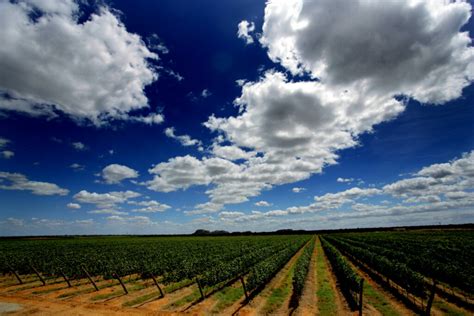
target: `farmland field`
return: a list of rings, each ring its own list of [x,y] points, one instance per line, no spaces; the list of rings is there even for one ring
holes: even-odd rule
[[[21,238],[0,240],[0,311],[16,314],[61,314],[65,315],[120,314],[263,315],[309,315],[358,315],[359,308],[364,315],[414,315],[429,312],[434,315],[471,315],[474,311],[474,230],[460,230],[432,230],[335,233],[316,235],[193,237],[133,237],[123,236],[51,238]]]

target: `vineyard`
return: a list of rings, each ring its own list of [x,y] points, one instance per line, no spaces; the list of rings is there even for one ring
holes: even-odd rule
[[[472,315],[474,311],[474,234],[472,230],[427,230],[406,232],[337,233],[318,235],[203,237],[85,237],[29,239],[0,239],[0,313],[3,304],[20,304],[19,314],[43,313],[66,314],[66,307],[84,308],[83,313],[109,314],[114,313],[139,314],[152,312],[200,315],[205,314],[252,314],[293,314],[297,315],[314,314],[327,315],[336,314],[367,315],[394,314]]]

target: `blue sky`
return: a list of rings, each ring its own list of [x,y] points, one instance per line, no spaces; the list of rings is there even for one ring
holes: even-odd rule
[[[474,50],[471,45],[471,5],[467,3],[399,1],[384,5],[370,1],[158,1],[121,1],[89,2],[32,0],[11,2],[3,0],[0,4],[0,89],[0,235],[151,233],[189,233],[199,228],[214,229],[267,231],[284,228],[307,229],[463,223],[474,221],[474,86]]]

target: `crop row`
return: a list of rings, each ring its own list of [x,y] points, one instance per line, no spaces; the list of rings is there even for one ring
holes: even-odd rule
[[[293,295],[292,300],[293,304],[297,304],[302,294],[306,278],[307,278],[311,260],[315,245],[315,239],[313,238],[309,244],[305,248],[302,254],[298,259],[295,265],[292,283],[293,285]]]
[[[398,284],[409,292],[422,298],[427,298],[427,290],[425,287],[424,279],[422,275],[412,270],[405,264],[391,260],[386,257],[364,248],[353,245],[339,238],[335,238],[331,236],[324,237],[345,254],[355,259],[364,263],[374,270]]]
[[[431,279],[435,279],[439,281],[461,289],[468,293],[474,294],[474,269],[471,263],[474,262],[472,245],[466,245],[453,236],[442,236],[445,238],[431,239],[427,234],[412,236],[421,239],[413,240],[394,234],[387,234],[379,233],[377,234],[351,234],[334,236],[339,240],[357,247],[363,248],[373,253],[399,263],[404,264],[409,268]]]
[[[278,236],[263,236],[265,237],[189,238],[90,238],[63,240],[22,240],[6,242],[0,242],[0,249],[3,256],[0,256],[0,272],[6,273],[13,269],[21,274],[32,273],[34,268],[44,275],[60,275],[64,273],[70,279],[85,277],[87,273],[93,276],[102,276],[109,279],[116,274],[121,275],[141,274],[144,278],[152,275],[161,276],[161,282],[166,284],[186,280],[199,279],[204,286],[211,286],[246,273],[254,266],[269,257],[273,257],[277,254],[294,252],[308,240],[307,236],[284,237]]]
[[[320,240],[325,253],[341,286],[342,291],[348,299],[349,303],[353,306],[357,306],[362,290],[361,287],[362,286],[361,279],[357,274],[352,268],[337,248],[333,246],[329,240],[321,236]]]

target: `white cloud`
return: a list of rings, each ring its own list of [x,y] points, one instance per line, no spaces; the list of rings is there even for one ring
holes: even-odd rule
[[[251,221],[258,222],[274,216],[299,215],[310,213],[328,213],[314,218],[315,221],[332,221],[356,219],[363,220],[367,218],[375,218],[389,216],[407,217],[419,213],[427,213],[432,214],[447,211],[455,213],[465,210],[471,210],[474,206],[474,171],[474,150],[448,163],[430,165],[422,169],[411,178],[401,180],[391,183],[380,188],[361,188],[355,187],[342,191],[314,197],[315,202],[305,206],[293,206],[283,210],[273,210],[266,212],[255,212],[238,214],[225,219],[233,222]],[[390,196],[395,199],[393,204],[386,200],[360,203],[359,200],[369,199],[375,196]],[[439,172],[440,166],[452,172]],[[425,177],[420,177],[421,173]]]
[[[203,91],[202,89],[201,96],[204,98],[206,98],[212,95],[212,94],[208,89],[204,89]]]
[[[10,217],[8,218],[7,219],[7,224],[10,224],[14,226],[23,226],[25,225],[25,221],[23,219],[19,219]]]
[[[245,20],[242,20],[238,25],[238,30],[237,34],[239,38],[243,39],[246,43],[248,45],[254,43],[254,40],[251,34],[255,31],[255,26],[254,22],[249,22]]]
[[[127,119],[133,122],[139,122],[144,123],[148,125],[158,125],[164,122],[164,117],[162,114],[158,113],[151,113],[146,116],[124,116],[121,118],[125,120]]]
[[[202,142],[198,140],[194,139],[193,139],[188,135],[176,135],[175,132],[175,128],[173,127],[168,127],[170,128],[166,128],[164,132],[167,137],[177,140],[181,145],[186,147],[189,146],[202,146]]]
[[[179,82],[185,79],[184,78],[181,74],[180,74],[177,72],[170,69],[164,69],[167,74],[174,78]]]
[[[6,139],[7,138],[0,137],[0,149],[4,147],[9,143],[10,143],[10,140]]]
[[[306,172],[300,176],[305,179],[312,173],[320,172],[325,165],[335,163],[337,157],[335,151],[356,145],[355,135],[370,131],[373,125],[394,117],[404,109],[404,105],[394,99],[379,97],[366,98],[357,91],[340,91],[329,89],[320,82],[290,82],[284,74],[276,72],[268,72],[258,82],[246,83],[242,88],[242,95],[234,101],[240,108],[240,116],[225,118],[210,117],[205,125],[212,130],[224,133],[227,139],[236,146],[248,148],[264,153],[268,160],[288,165],[292,163],[300,166],[305,163]]]
[[[194,209],[190,211],[184,211],[185,214],[190,215],[197,215],[201,214],[214,213],[219,211],[223,208],[222,204],[210,202],[205,202],[207,203],[202,203],[195,206],[195,209]]]
[[[474,52],[468,32],[460,32],[461,27],[469,20],[471,7],[467,2],[426,1],[410,0],[405,1],[377,2],[363,0],[347,2],[343,0],[327,1],[280,0],[268,2],[265,9],[265,18],[261,43],[268,48],[268,55],[274,61],[280,63],[294,74],[301,74],[304,70],[327,84],[352,88],[358,87],[368,91],[375,89],[377,93],[391,96],[403,94],[422,102],[440,104],[461,96],[461,90],[469,84],[473,77],[473,64]]]
[[[241,87],[248,81],[244,79],[239,79],[235,81],[238,86]]]
[[[153,222],[149,217],[145,216],[128,216],[128,217],[117,215],[113,215],[106,218],[108,221],[117,222],[127,223],[140,226],[145,225],[153,225],[157,222]]]
[[[126,191],[117,191],[105,193],[100,193],[90,192],[83,190],[73,196],[74,199],[79,202],[82,203],[94,204],[101,209],[112,208],[116,207],[116,203],[117,204],[125,203],[127,200],[141,196],[141,194],[130,190]]]
[[[356,187],[340,192],[336,193],[328,193],[322,196],[315,197],[315,201],[319,203],[323,204],[327,207],[333,208],[338,207],[343,204],[352,202],[362,197],[366,197],[380,194],[383,192],[379,189],[373,188],[363,189]]]
[[[223,158],[231,161],[243,159],[247,160],[252,157],[256,155],[256,152],[249,152],[242,149],[236,146],[222,146],[216,143],[214,143],[212,149],[212,153],[217,157]]]
[[[337,177],[337,182],[344,183],[350,183],[354,181],[354,179],[352,178],[343,178],[339,177],[338,179]]]
[[[9,150],[5,150],[1,152],[2,155],[4,159],[9,159],[13,157],[15,155],[14,152],[13,152]]]
[[[421,194],[437,183],[436,179],[431,178],[421,177],[415,177],[417,178],[404,179],[388,185],[384,186],[384,191],[395,196],[404,196],[413,195],[418,193]]]
[[[241,212],[229,211],[222,211],[224,212],[220,212],[219,215],[220,218],[225,220],[226,219],[239,218],[237,217],[245,216],[245,213]]]
[[[77,163],[74,163],[69,166],[69,167],[75,171],[80,171],[85,169],[85,166]]]
[[[128,213],[127,212],[119,211],[112,209],[99,209],[97,210],[89,211],[86,213],[92,214],[109,215],[128,215]]]
[[[86,21],[79,23],[79,17],[85,17],[78,4],[74,0],[48,1],[15,1],[0,1],[0,38],[3,48],[0,52],[0,91],[8,94],[8,98],[1,97],[0,109],[24,112],[35,115],[55,116],[54,111],[59,110],[79,121],[88,120],[99,126],[111,119],[131,119],[130,111],[148,107],[148,101],[143,89],[157,79],[158,74],[148,60],[158,60],[158,55],[149,50],[139,35],[128,32],[113,10],[103,5],[96,13],[91,14]],[[31,18],[33,12],[39,16],[35,19]],[[156,118],[150,118],[150,122],[156,122]]]
[[[26,190],[31,192],[36,195],[67,195],[69,192],[69,190],[62,188],[55,184],[46,182],[32,181],[28,179],[25,175],[17,173],[0,172],[0,189],[9,190]],[[10,182],[6,185],[4,181]]]
[[[169,50],[164,43],[157,34],[153,34],[147,38],[147,45],[149,49],[157,51],[162,53],[163,54],[168,54],[169,52]]]
[[[80,209],[81,207],[81,205],[76,203],[68,203],[67,206],[68,208],[73,209]]]
[[[295,193],[299,193],[306,190],[305,188],[299,187],[294,187],[293,189],[292,187],[292,192]]]
[[[74,142],[70,144],[72,145],[71,146],[78,151],[84,151],[88,150],[88,148],[84,143],[80,142]]]
[[[147,182],[146,184],[149,189],[161,192],[169,192],[187,188],[193,185],[206,185],[210,183],[211,179],[209,172],[203,162],[191,156],[188,155],[183,157],[175,157],[166,162],[158,164],[148,171],[155,175],[153,180]]]
[[[82,220],[75,220],[74,223],[80,225],[91,225],[95,223],[96,222],[92,219],[86,219]]]
[[[145,206],[142,208],[140,208],[132,210],[132,212],[149,213],[163,212],[166,210],[172,208],[169,205],[160,203],[160,202],[153,200],[149,200],[151,201],[140,201],[142,202],[130,201],[129,204],[131,204],[141,206]]]
[[[0,151],[1,156],[5,159],[9,159],[13,157],[14,157],[15,153],[13,151],[9,150],[2,150],[4,151]],[[5,138],[1,137],[0,138],[0,149],[5,148],[7,144],[11,143],[11,141]]]
[[[137,171],[126,166],[118,164],[111,164],[102,169],[101,175],[107,184],[117,184],[126,179],[131,179],[136,178],[140,175]]]
[[[268,207],[272,205],[272,204],[266,201],[262,201],[264,200],[260,201],[259,201],[254,204],[255,206],[264,207]]]

